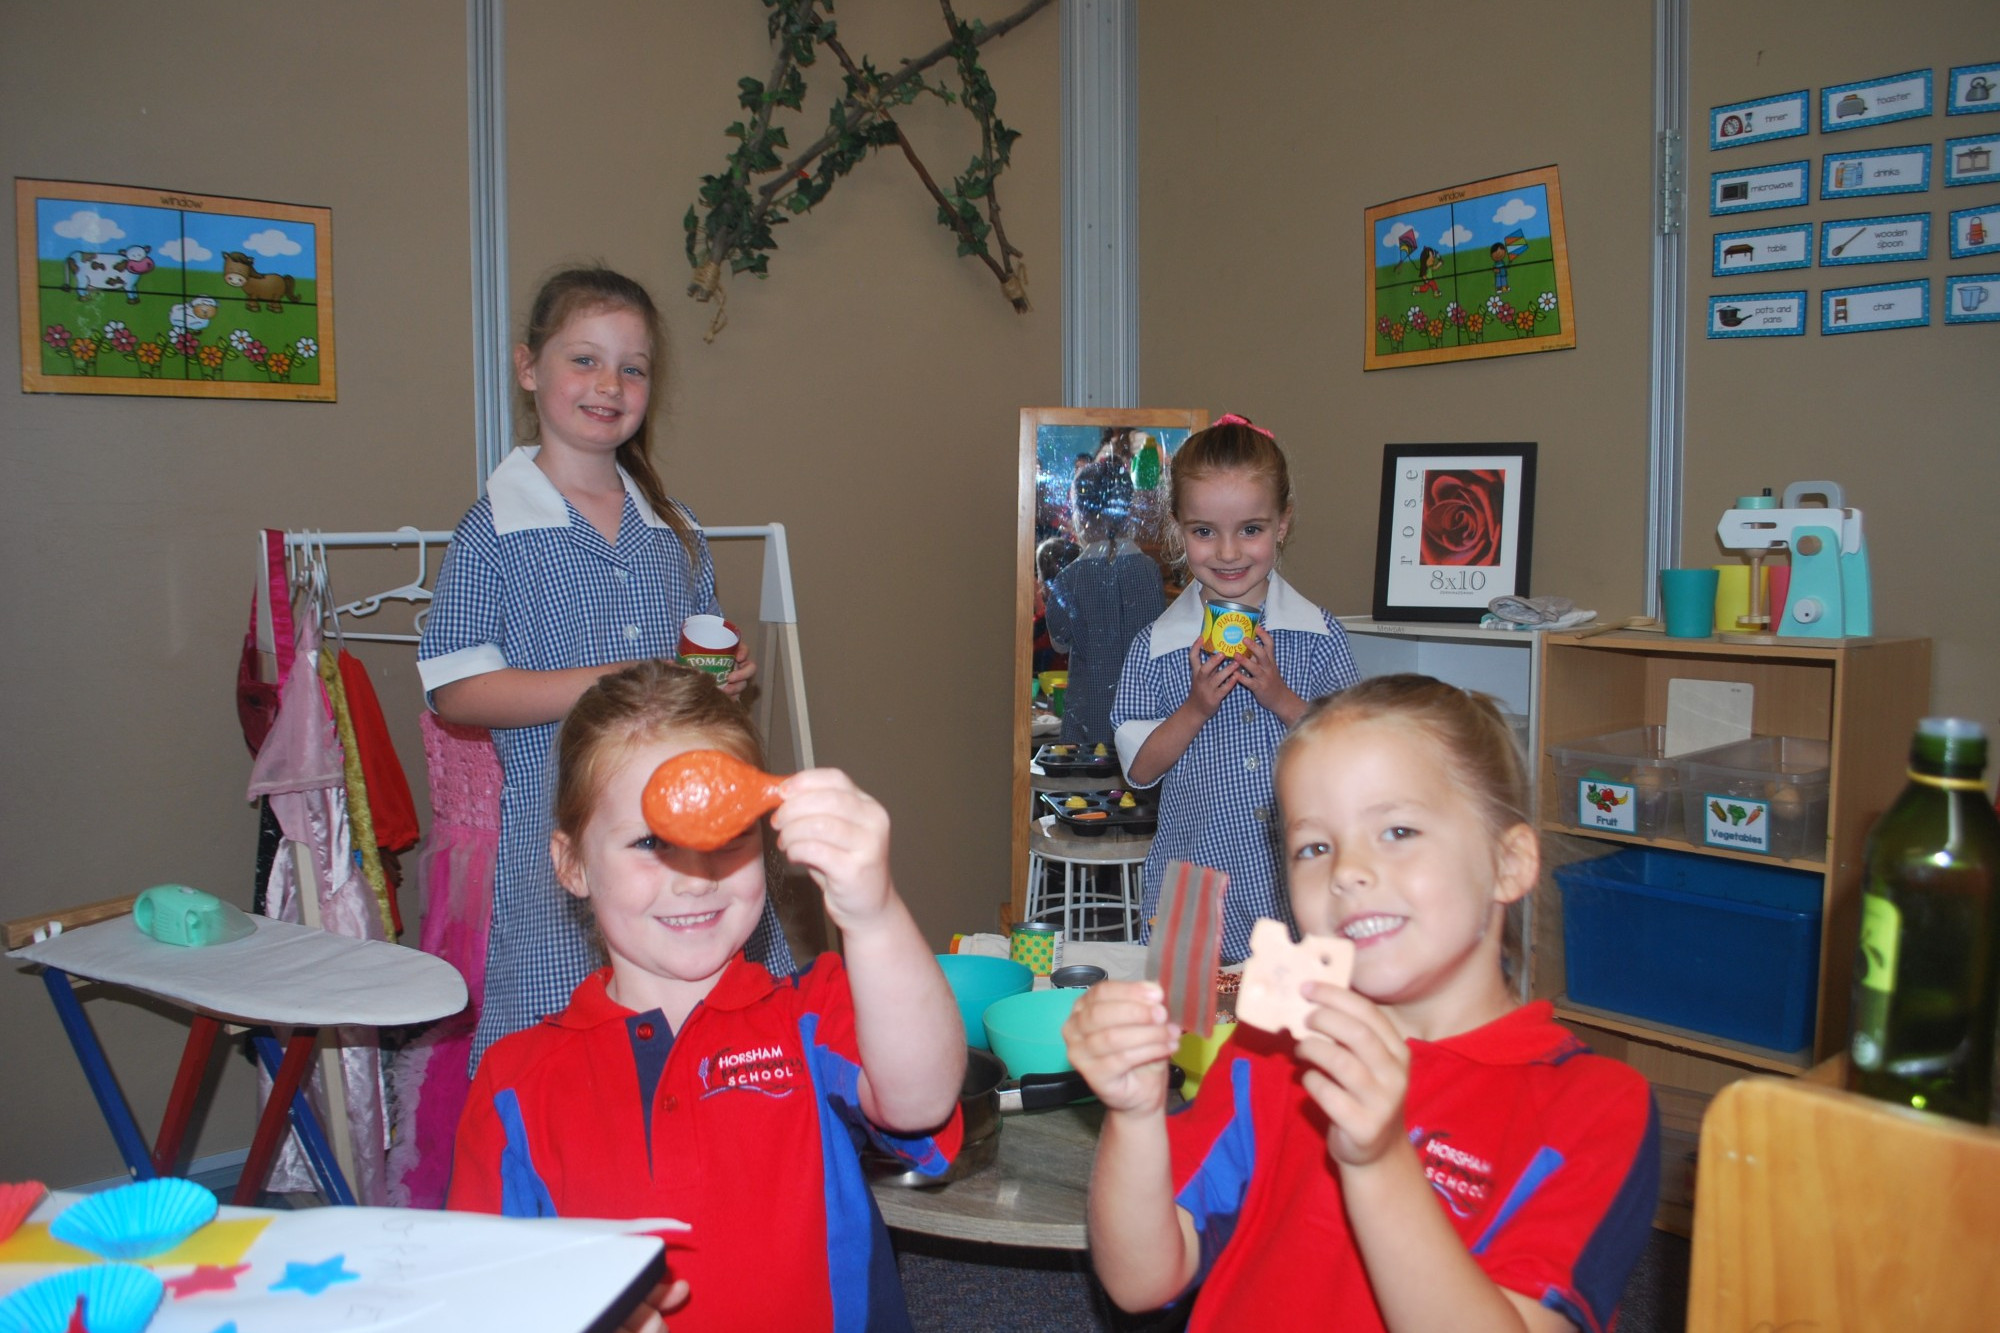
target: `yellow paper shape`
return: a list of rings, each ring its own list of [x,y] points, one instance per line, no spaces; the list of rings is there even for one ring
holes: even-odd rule
[[[149,1267],[200,1265],[230,1266],[239,1263],[272,1219],[262,1217],[218,1219],[203,1226],[170,1250],[134,1262]],[[80,1265],[104,1262],[101,1256],[50,1237],[47,1223],[27,1223],[0,1244],[0,1263],[67,1264]]]

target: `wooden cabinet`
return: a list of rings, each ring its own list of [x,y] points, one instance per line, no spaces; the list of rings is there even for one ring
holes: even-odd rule
[[[1553,634],[1543,648],[1539,685],[1537,802],[1549,865],[1599,856],[1634,843],[1788,867],[1819,875],[1822,886],[1818,978],[1811,1043],[1799,1053],[1770,1051],[1569,1003],[1566,992],[1561,893],[1548,873],[1536,893],[1531,969],[1534,995],[1554,1001],[1558,1017],[1602,1053],[1622,1058],[1652,1079],[1660,1097],[1667,1164],[1662,1223],[1684,1231],[1692,1186],[1693,1143],[1707,1098],[1728,1083],[1754,1072],[1797,1074],[1842,1050],[1846,1039],[1853,950],[1857,935],[1863,846],[1868,829],[1903,787],[1909,738],[1928,707],[1931,649],[1928,639],[1789,640],[1756,644],[1715,638],[1683,640],[1630,631],[1599,635]],[[1755,687],[1753,733],[1825,741],[1830,745],[1826,847],[1782,862],[1754,853],[1695,846],[1679,835],[1648,837],[1577,829],[1575,782],[1559,782],[1549,749],[1620,730],[1666,722],[1669,682],[1677,678],[1746,682]]]

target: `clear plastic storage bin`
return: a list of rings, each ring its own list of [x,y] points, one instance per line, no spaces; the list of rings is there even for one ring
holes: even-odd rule
[[[1687,841],[1695,845],[1766,854],[1777,858],[1823,860],[1826,849],[1830,750],[1827,742],[1786,736],[1752,738],[1678,758]]]
[[[1676,760],[1663,756],[1664,726],[1652,725],[1604,734],[1548,747],[1557,771],[1556,794],[1560,820],[1587,831],[1628,833],[1652,837],[1679,837],[1682,831],[1681,789]]]
[[[1632,847],[1608,857],[1559,867],[1553,872],[1561,890],[1567,993],[1572,1002],[1789,1054],[1811,1044],[1815,1012],[1823,877],[1809,872],[1651,847]]]

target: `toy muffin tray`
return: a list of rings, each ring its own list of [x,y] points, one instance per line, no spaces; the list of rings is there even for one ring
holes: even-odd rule
[[[1105,755],[1096,755],[1094,746],[1079,744],[1050,744],[1039,747],[1035,755],[1035,762],[1047,776],[1063,776],[1111,777],[1119,773],[1116,749],[1107,745]]]
[[[1121,807],[1120,800],[1126,793],[1119,790],[1089,792],[1046,792],[1038,794],[1044,805],[1054,814],[1066,833],[1072,836],[1098,836],[1110,831],[1128,834],[1152,834],[1157,827],[1158,807],[1148,793],[1131,793],[1136,803],[1130,807]]]

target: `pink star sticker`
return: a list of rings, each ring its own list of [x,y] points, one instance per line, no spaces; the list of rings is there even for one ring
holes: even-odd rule
[[[191,1273],[164,1281],[164,1285],[174,1298],[181,1299],[207,1291],[227,1291],[235,1289],[238,1277],[250,1269],[246,1263],[227,1267],[208,1265],[197,1266]]]

